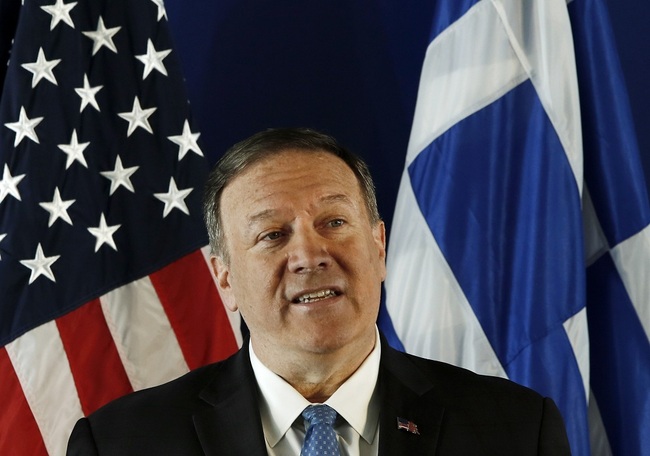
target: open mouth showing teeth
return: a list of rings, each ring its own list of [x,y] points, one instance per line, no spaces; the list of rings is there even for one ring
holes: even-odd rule
[[[306,294],[299,297],[294,300],[295,303],[309,303],[336,296],[339,295],[335,291],[331,290],[322,290],[320,291]]]

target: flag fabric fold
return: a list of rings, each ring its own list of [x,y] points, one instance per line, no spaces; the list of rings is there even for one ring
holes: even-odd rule
[[[207,239],[201,213],[202,186],[208,169],[192,119],[178,60],[168,32],[163,2],[148,0],[42,0],[23,2],[0,101],[0,390],[7,403],[0,412],[0,454],[63,454],[74,422],[114,398],[131,391],[162,383],[198,366],[226,357],[242,343],[238,320],[224,310],[208,267]]]
[[[575,44],[582,113],[585,166],[585,191],[583,197],[587,273],[586,281],[591,373],[590,414],[592,418],[593,454],[649,455],[650,451],[650,389],[650,285],[650,207],[626,89],[605,7],[600,1],[574,1],[569,6]]]
[[[548,1],[440,1],[433,19],[431,40],[423,65],[415,114],[389,244],[386,307],[405,350],[460,365],[482,373],[507,377],[553,398],[564,415],[573,454],[650,454],[642,429],[650,427],[648,381],[650,292],[643,278],[649,276],[648,203],[631,120],[609,30],[600,0]]]

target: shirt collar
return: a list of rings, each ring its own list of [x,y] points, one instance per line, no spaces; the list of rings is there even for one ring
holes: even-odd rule
[[[360,436],[370,444],[374,439],[379,417],[379,401],[374,393],[378,377],[381,352],[381,346],[378,332],[376,329],[376,340],[374,349],[355,372],[337,390],[325,403],[335,409],[340,416],[344,418]]]
[[[381,350],[381,346],[377,328],[375,346],[369,355],[354,373],[338,389],[325,403],[335,409],[363,439],[369,443],[373,441],[379,418],[379,405],[374,393],[378,377]],[[264,365],[255,354],[252,345],[249,341],[250,358],[253,370],[260,392],[260,411],[265,437],[270,446],[274,447],[282,438],[291,427],[295,420],[310,403],[287,382]]]

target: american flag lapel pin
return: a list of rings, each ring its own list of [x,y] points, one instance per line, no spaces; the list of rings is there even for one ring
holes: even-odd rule
[[[420,435],[420,433],[417,426],[414,422],[408,420],[400,417],[397,417],[397,429],[400,430],[404,430],[416,435]]]

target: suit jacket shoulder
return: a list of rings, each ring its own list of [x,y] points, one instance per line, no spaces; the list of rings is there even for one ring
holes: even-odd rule
[[[425,359],[399,352],[389,347],[384,343],[382,347],[382,359],[379,388],[382,405],[381,411],[380,454],[397,454],[407,448],[419,448],[417,454],[528,455],[548,454],[557,455],[571,454],[561,415],[552,400],[541,396],[532,390],[505,379],[479,375],[470,371],[444,363]],[[397,417],[417,425],[418,434],[398,427]]]
[[[248,349],[244,348],[227,360],[194,370],[185,375],[165,384],[133,393],[111,402],[77,423],[68,443],[68,455],[122,455],[165,454],[201,455],[206,454],[265,454],[265,445],[257,403],[257,390],[248,355]]]

